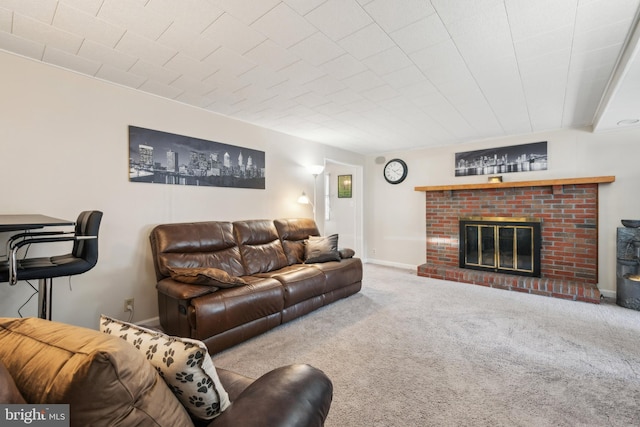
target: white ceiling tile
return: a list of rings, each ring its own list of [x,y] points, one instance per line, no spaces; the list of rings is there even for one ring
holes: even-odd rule
[[[434,9],[429,2],[421,0],[375,0],[365,6],[365,9],[386,32],[390,33],[435,13]]]
[[[582,32],[575,35],[573,42],[572,50],[577,53],[604,48],[612,46],[616,46],[620,50],[622,50],[622,45],[621,40],[624,40],[628,32],[628,26],[616,24],[608,26],[599,27],[591,31]]]
[[[181,89],[174,87],[162,84],[154,81],[148,80],[142,84],[139,88],[140,90],[160,96],[166,98],[173,99],[177,97],[182,93]]]
[[[301,15],[304,15],[314,9],[321,4],[327,0],[283,0],[284,2]]]
[[[333,40],[337,41],[351,34],[369,24],[373,22],[371,18],[362,8],[358,3],[353,0],[329,0],[307,14],[305,18]]]
[[[507,38],[511,43],[511,31],[506,11],[502,3],[490,6],[472,16],[462,18],[447,24],[446,27],[452,38],[456,40],[461,39],[474,39],[485,42],[486,45],[491,45],[495,39],[500,39]]]
[[[202,34],[202,35],[213,40],[230,49],[240,54],[243,54],[264,41],[266,37],[227,13],[225,13],[219,18],[208,28]]]
[[[427,85],[427,80],[423,73],[418,68],[413,65],[409,66],[382,76],[381,77],[384,81],[396,90],[407,86],[422,83]]]
[[[453,22],[482,14],[482,12],[488,8],[501,4],[506,0],[458,0],[454,1],[448,0],[429,0],[442,20],[447,25]]]
[[[328,102],[326,98],[315,93],[310,91],[295,98],[296,102],[305,107],[313,109],[313,108]]]
[[[182,75],[186,75],[197,80],[201,81],[212,75],[219,70],[219,67],[213,64],[206,62],[198,61],[184,54],[179,53],[172,58],[163,66],[166,68]]]
[[[366,66],[361,63],[348,54],[345,54],[341,56],[325,63],[320,66],[321,69],[335,77],[339,80],[346,78],[363,71],[366,70]]]
[[[54,27],[75,34],[80,37],[91,39],[106,46],[113,47],[121,39],[125,32],[125,28],[112,25],[87,13],[61,3],[57,8],[53,22]]]
[[[0,7],[0,31],[11,33],[11,30],[13,19],[13,12],[7,9]]]
[[[129,70],[131,72],[137,75],[144,76],[154,81],[164,85],[168,85],[179,77],[181,73],[168,68],[159,66],[139,59]]]
[[[289,48],[290,51],[296,54],[310,64],[317,66],[343,55],[345,52],[339,45],[320,32],[317,32]]]
[[[398,30],[390,34],[391,37],[402,50],[408,54],[421,50],[440,43],[446,40],[450,39],[450,35],[441,20],[439,16],[434,14]]]
[[[338,81],[333,76],[325,75],[321,77],[316,79],[309,82],[304,85],[308,89],[325,96],[327,96],[333,93],[342,91],[347,88],[344,82]]]
[[[258,65],[240,76],[240,79],[244,81],[265,89],[267,89],[286,81],[286,77],[274,72],[264,65]]]
[[[125,53],[145,60],[152,63],[163,65],[178,53],[176,50],[160,44],[149,39],[131,32],[127,32],[117,44],[116,49]]]
[[[214,102],[213,97],[209,96],[200,96],[190,93],[185,92],[173,97],[176,101],[184,103],[189,105],[193,105],[201,108],[205,108]]]
[[[343,105],[345,105],[360,101],[364,99],[361,95],[349,88],[346,88],[341,90],[327,95],[327,98],[336,103]]]
[[[251,24],[277,5],[281,1],[279,0],[212,0],[210,1],[233,15],[247,25]]]
[[[178,50],[191,57],[198,60],[202,60],[208,56],[221,46],[219,43],[212,39],[204,37],[190,28],[186,26],[174,23],[159,37],[158,42],[173,49]]]
[[[381,76],[412,65],[412,63],[406,54],[396,46],[394,46],[389,49],[383,51],[364,59],[363,62],[367,67],[376,73]]]
[[[103,0],[60,0],[57,2],[61,5],[64,4],[73,8],[80,10],[93,16],[96,16],[99,10],[103,3]]]
[[[51,24],[57,5],[57,0],[0,0],[0,7],[7,9],[12,10],[16,13],[32,18],[47,24]]]
[[[142,3],[125,0],[105,0],[98,13],[98,17],[117,26],[128,28],[129,30],[144,36],[155,41],[171,24],[172,20],[169,18],[146,9]]]
[[[68,52],[73,54],[77,53],[82,43],[82,38],[78,36],[56,28],[42,22],[20,14],[14,14],[13,33],[18,36],[48,45]]]
[[[394,46],[393,42],[383,30],[376,24],[371,24],[363,28],[339,41],[338,44],[342,47],[356,59],[361,60],[386,50]]]
[[[375,102],[383,102],[399,95],[397,91],[388,85],[384,84],[384,85],[365,90],[361,92],[364,97],[371,100]]]
[[[94,61],[48,46],[44,53],[43,60],[45,62],[53,64],[63,68],[72,69],[80,73],[94,76],[102,64],[98,62]]]
[[[346,85],[352,90],[359,93],[373,88],[385,85],[385,81],[378,76],[370,70],[367,70],[349,77],[342,80],[342,82]]]
[[[468,71],[466,65],[453,41],[449,40],[409,55],[414,62],[434,84],[444,81],[449,81],[454,79],[460,75],[465,75]]]
[[[85,40],[80,49],[78,55],[88,59],[113,66],[123,70],[127,70],[132,67],[138,58],[115,50],[111,48],[89,40]]]
[[[279,74],[284,77],[289,84],[294,85],[306,85],[307,83],[315,81],[325,76],[325,72],[316,67],[312,66],[301,60],[279,71]]]
[[[598,0],[583,4],[580,4],[577,10],[575,21],[576,34],[589,31],[603,27],[608,27],[613,24],[617,24],[621,26],[627,26],[631,23],[638,8],[638,0],[616,0],[614,8],[609,0]]]
[[[214,87],[224,91],[232,93],[250,84],[242,80],[235,75],[229,72],[225,69],[226,70],[220,70],[203,80],[203,83],[210,87]]]
[[[199,33],[203,31],[225,12],[222,9],[212,4],[206,0],[182,0],[178,1],[170,0],[149,0],[145,7],[146,10],[150,10],[167,18],[175,24],[188,27],[194,32]]]
[[[258,64],[245,57],[240,55],[233,51],[222,46],[202,61],[205,63],[216,69],[224,69],[225,72],[236,76],[244,73],[258,65]]]
[[[105,63],[98,71],[95,76],[101,79],[122,85],[133,88],[138,88],[145,82],[145,78],[109,65]]]
[[[577,0],[538,0],[534,2],[526,0],[506,0],[505,4],[511,28],[512,35],[515,41],[540,35],[567,26],[573,26],[576,18]]]
[[[265,35],[281,46],[287,48],[305,39],[317,31],[317,29],[283,2],[254,22],[251,27]],[[288,25],[281,25],[284,21]]]
[[[550,52],[557,51],[567,51],[572,48],[573,36],[573,26],[565,26],[540,35],[515,41],[514,46],[518,60],[526,60],[546,55]]]
[[[243,56],[256,63],[260,63],[269,67],[273,70],[277,71],[299,61],[299,58],[278,45],[271,40],[267,40],[245,53]]]
[[[0,32],[0,49],[1,49],[21,55],[39,60],[41,60],[44,52],[45,44],[36,42],[4,32]]]

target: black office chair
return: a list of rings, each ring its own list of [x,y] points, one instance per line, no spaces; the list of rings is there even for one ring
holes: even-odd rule
[[[9,282],[12,286],[21,280],[39,280],[39,317],[51,320],[51,304],[52,278],[81,274],[91,269],[96,265],[98,258],[98,233],[103,213],[99,211],[84,211],[79,216],[76,223],[74,232],[33,232],[16,234],[9,239],[8,245],[8,260],[0,264],[0,282]],[[71,253],[57,256],[19,259],[17,255],[19,249],[27,245],[46,243],[64,242],[73,240],[73,247]]]

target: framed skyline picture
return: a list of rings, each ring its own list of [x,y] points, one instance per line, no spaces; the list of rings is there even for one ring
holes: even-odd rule
[[[232,145],[133,126],[129,126],[129,181],[164,184],[265,189],[265,152]]]
[[[523,172],[547,170],[548,159],[547,154],[547,141],[533,143],[457,153],[455,155],[455,176],[486,175],[498,174],[516,172]]]

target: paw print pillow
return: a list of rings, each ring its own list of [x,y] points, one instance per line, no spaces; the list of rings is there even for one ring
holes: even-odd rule
[[[134,346],[145,355],[147,359],[156,369],[169,387],[190,414],[195,418],[209,420],[216,417],[230,405],[229,398],[220,381],[210,356],[204,343],[200,341],[191,339],[171,336],[103,315],[100,316],[100,331],[112,335],[118,336]]]

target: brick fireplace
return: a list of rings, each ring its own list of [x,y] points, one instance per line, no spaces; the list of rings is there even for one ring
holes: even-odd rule
[[[422,187],[416,187],[416,191],[424,191],[426,195],[426,263],[418,266],[418,275],[429,277],[574,300],[599,303],[600,293],[597,287],[598,275],[598,187],[600,183],[614,182],[614,177],[602,177],[553,180]],[[542,245],[541,250],[540,277],[530,277],[459,268],[459,218],[476,217],[529,217],[541,219],[542,224],[541,231]]]

